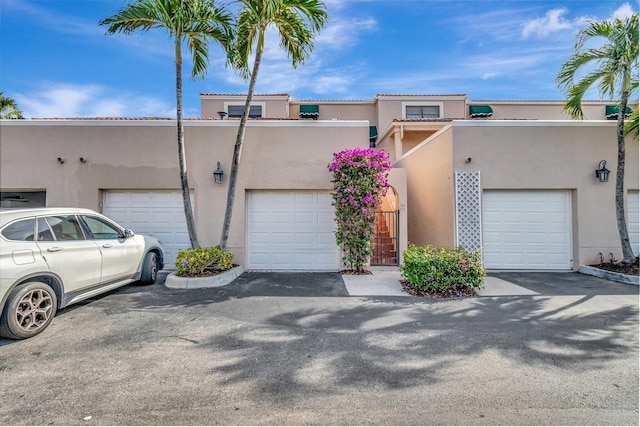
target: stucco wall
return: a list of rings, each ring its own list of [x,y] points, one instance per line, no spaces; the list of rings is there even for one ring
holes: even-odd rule
[[[488,101],[484,102],[478,101],[474,101],[469,104],[476,105],[490,105],[493,111],[493,115],[489,118],[496,120],[502,119],[543,120],[567,120],[571,118],[567,113],[563,111],[564,102],[560,101]],[[606,105],[615,105],[615,102],[593,102],[585,101],[582,105],[585,120],[606,120],[605,111]],[[637,103],[631,103],[630,108],[637,108]],[[474,120],[484,120],[484,118],[477,118]]]
[[[239,105],[244,105],[246,95],[213,95],[203,94],[201,97],[201,113],[200,117],[207,118],[219,118],[218,111],[227,111],[226,104]],[[289,99],[288,95],[256,95],[252,97],[252,105],[263,105],[263,118],[289,118]]]
[[[447,126],[444,130],[437,133],[407,153],[399,160],[393,166],[403,168],[407,175],[407,199],[409,207],[408,212],[408,241],[418,245],[430,244],[436,246],[452,247],[454,243],[454,191],[452,157],[452,139],[453,135],[451,127]]]
[[[482,122],[461,121],[453,123],[453,171],[481,171],[483,189],[565,189],[571,191],[572,199],[574,266],[599,262],[599,252],[614,254],[618,260],[622,258],[614,210],[615,172],[617,165],[617,146],[615,122],[575,122],[486,121]],[[625,183],[627,189],[638,190],[638,141],[629,139],[626,144],[626,168]],[[599,183],[594,172],[601,160],[607,160],[607,166],[612,172],[608,183]],[[465,162],[470,157],[472,162]]]
[[[466,106],[466,96],[462,95],[378,95],[378,119],[379,131],[381,134],[387,131],[393,120],[404,117],[403,104],[417,105],[441,105],[441,112],[442,118],[463,118],[467,117]]]
[[[377,123],[377,116],[374,101],[366,102],[336,102],[318,101],[309,104],[319,105],[319,120],[368,120],[372,126]],[[296,103],[292,103],[290,107],[290,118],[295,119],[299,118],[300,104]]]
[[[108,189],[180,189],[178,171],[175,121],[142,120],[97,120],[31,121],[3,121],[0,125],[0,188],[5,189],[46,189],[48,206],[76,206],[99,210],[103,190]],[[262,120],[248,122],[228,246],[234,252],[239,263],[245,262],[245,191],[255,189],[292,189],[329,190],[331,176],[326,167],[335,152],[347,148],[368,147],[369,123],[361,121],[344,122],[328,121],[271,121]],[[202,246],[216,245],[219,241],[226,200],[228,177],[238,121],[200,120],[185,122],[185,142],[189,183],[193,190],[196,225]],[[226,174],[222,185],[214,184],[212,175],[218,160]],[[58,157],[65,160],[62,165],[57,161]],[[86,163],[79,162],[80,157],[86,158]]]

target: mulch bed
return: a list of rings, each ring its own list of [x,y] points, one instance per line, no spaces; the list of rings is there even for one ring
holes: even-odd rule
[[[603,263],[595,265],[589,265],[592,267],[623,274],[629,275],[640,276],[640,258],[636,257],[634,264],[612,263]]]
[[[475,297],[476,295],[475,291],[472,287],[465,285],[458,285],[442,291],[429,292],[413,288],[405,279],[400,281],[405,292],[411,295],[416,296],[430,298],[462,298]]]
[[[208,268],[204,270],[201,274],[193,274],[177,276],[180,277],[199,278],[210,277],[218,275],[229,270],[221,270],[211,267],[213,268]],[[232,268],[238,267],[238,264],[234,264],[233,263]]]

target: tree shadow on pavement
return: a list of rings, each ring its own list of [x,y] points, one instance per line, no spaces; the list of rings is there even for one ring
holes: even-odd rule
[[[441,301],[406,298],[277,298],[261,296],[239,300],[224,291],[201,293],[202,299],[190,297],[183,301],[168,295],[159,295],[155,304],[133,297],[129,303],[148,310],[171,308],[196,312],[206,306],[210,316],[223,319],[226,326],[222,331],[213,324],[204,335],[188,339],[199,351],[211,354],[223,361],[207,368],[221,386],[244,383],[276,399],[295,399],[297,392],[336,393],[345,387],[398,389],[455,380],[458,368],[492,353],[518,364],[541,368],[553,367],[578,373],[601,369],[613,359],[638,356],[638,305],[632,298],[613,304],[603,296],[517,297],[483,298]],[[190,333],[186,325],[178,334],[188,338]]]

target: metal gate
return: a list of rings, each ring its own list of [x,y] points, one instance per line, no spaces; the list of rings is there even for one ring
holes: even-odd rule
[[[371,258],[371,266],[398,265],[398,246],[399,224],[399,211],[380,211],[376,213],[374,234],[373,243],[373,254]]]

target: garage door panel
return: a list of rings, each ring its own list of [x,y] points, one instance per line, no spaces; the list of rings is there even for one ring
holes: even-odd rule
[[[317,232],[317,236],[318,240],[318,244],[325,245],[335,245],[335,235],[332,233]]]
[[[518,225],[523,224],[524,220],[521,214],[517,213],[509,212],[505,212],[502,217],[502,221],[507,224],[512,225]]]
[[[247,268],[252,269],[281,270],[338,270],[340,261],[339,252],[333,232],[335,225],[333,218],[333,208],[328,192],[306,191],[256,191],[248,192],[247,212],[248,228]],[[260,233],[263,243],[258,244],[254,237],[255,233]]]
[[[296,205],[305,205],[303,204],[311,205],[315,204],[314,194],[312,193],[294,193],[294,200]]]
[[[296,212],[294,218],[295,223],[300,224],[312,224],[317,223],[317,216],[312,212]]]
[[[332,227],[335,222],[334,219],[334,215],[333,211],[331,212],[319,212],[318,215],[318,224],[325,225],[329,223]]]
[[[175,258],[179,250],[190,247],[190,240],[187,230],[181,190],[105,190],[104,195],[104,213],[115,221],[139,234],[144,234],[154,236],[162,243],[165,253],[165,268],[174,268]]]
[[[294,233],[294,243],[297,245],[313,245],[314,243],[314,233],[310,232],[297,232],[299,233]]]
[[[269,219],[268,222],[270,222],[282,224],[290,224],[291,222],[291,213],[289,212],[273,212],[269,215]]]
[[[486,268],[503,269],[559,269],[566,270],[571,268],[571,240],[570,199],[568,191],[539,191],[533,190],[511,191],[487,190],[483,194],[482,207],[483,223],[483,255]]]

